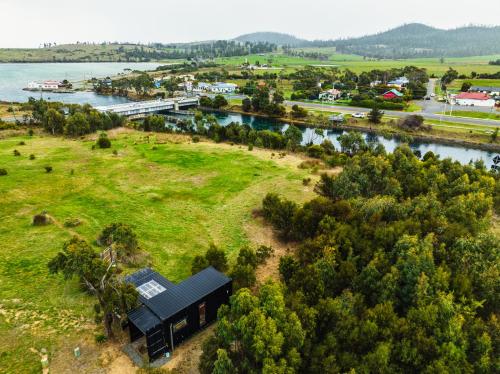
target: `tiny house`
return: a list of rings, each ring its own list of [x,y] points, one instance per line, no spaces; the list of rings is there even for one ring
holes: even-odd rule
[[[217,311],[222,304],[227,304],[232,293],[232,280],[211,266],[178,284],[174,284],[150,268],[143,269],[127,277],[126,281],[134,285],[139,293],[140,306],[128,313],[128,323],[131,342],[141,341],[146,347],[150,362],[168,352],[173,352],[176,346],[192,335],[216,320],[217,316]]]

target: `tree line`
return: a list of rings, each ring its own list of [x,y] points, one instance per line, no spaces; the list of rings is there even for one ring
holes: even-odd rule
[[[282,284],[267,284],[255,294],[246,289],[239,290],[232,298],[229,306],[221,308],[215,336],[205,344],[200,369],[202,373],[334,373],[357,372],[407,373],[462,372],[492,373],[497,371],[500,357],[498,310],[499,305],[500,241],[489,231],[492,210],[500,211],[500,176],[488,172],[482,162],[462,165],[449,159],[441,160],[430,151],[420,159],[406,146],[400,146],[390,155],[381,150],[358,150],[347,162],[339,176],[323,175],[316,187],[318,197],[301,205],[270,192],[262,202],[262,215],[279,233],[283,239],[298,242],[298,249],[280,259],[279,268]]]
[[[53,135],[80,136],[102,130],[108,130],[114,128],[123,126],[126,122],[126,118],[114,113],[101,113],[87,104],[83,105],[71,104],[64,104],[57,102],[49,102],[42,99],[38,100],[30,98],[26,107],[31,109],[34,124],[41,126],[49,133]]]

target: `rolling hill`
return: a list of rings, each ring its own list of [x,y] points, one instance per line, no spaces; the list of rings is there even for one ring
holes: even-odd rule
[[[273,32],[257,32],[238,36],[234,40],[241,42],[253,42],[251,43],[265,42],[274,44],[282,46],[287,45],[293,47],[302,47],[307,46],[310,42],[306,40],[295,37],[295,36],[283,33]]]
[[[415,23],[401,26],[378,34],[332,42],[339,52],[378,58],[404,58],[427,57],[464,57],[496,54],[500,53],[500,27],[470,26],[447,30],[439,29]]]
[[[360,55],[375,58],[394,58],[399,59],[425,57],[462,57],[500,54],[500,26],[493,27],[479,26],[467,26],[448,30],[440,29],[417,23],[403,25],[387,31],[371,35],[355,38],[332,40],[320,40],[310,41],[287,34],[272,32],[259,32],[243,35],[233,39],[242,42],[268,42],[278,45],[298,48],[305,47],[335,47],[339,53]]]

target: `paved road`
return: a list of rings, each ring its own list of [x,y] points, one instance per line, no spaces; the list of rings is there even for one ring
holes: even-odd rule
[[[404,118],[411,114],[417,114],[421,115],[428,120],[440,120],[463,124],[483,125],[496,126],[500,127],[500,121],[496,120],[454,117],[448,116],[443,116],[439,114],[422,112],[411,113],[407,112],[391,111],[387,110],[383,112],[389,117]],[[295,105],[295,104],[305,108],[314,109],[320,109],[349,114],[360,112],[361,113],[368,113],[371,109],[345,106],[339,106],[316,103],[309,103],[294,101],[285,101],[285,105],[290,106]]]

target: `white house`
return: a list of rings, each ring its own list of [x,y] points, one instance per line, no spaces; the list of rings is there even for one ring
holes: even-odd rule
[[[400,77],[396,79],[389,82],[388,83],[387,85],[392,87],[396,87],[400,89],[404,87],[409,84],[409,79],[405,77]]]
[[[216,82],[218,83],[213,84],[210,90],[214,93],[234,93],[236,90],[238,86],[236,84],[232,83]]]
[[[204,82],[198,82],[196,87],[193,87],[193,92],[197,92],[201,93],[202,92],[206,92],[211,91],[212,85],[208,83]]]
[[[322,100],[328,101],[332,101],[336,100],[340,98],[342,93],[340,90],[335,89],[331,89],[320,93],[319,95],[319,99]]]
[[[29,83],[28,84],[28,89],[33,90],[54,90],[58,89],[61,83],[58,81],[49,80],[47,81],[41,82],[37,82],[33,81]]]
[[[457,105],[466,106],[491,107],[490,108],[495,106],[495,100],[489,96],[483,93],[463,92],[454,97],[454,99]]]

